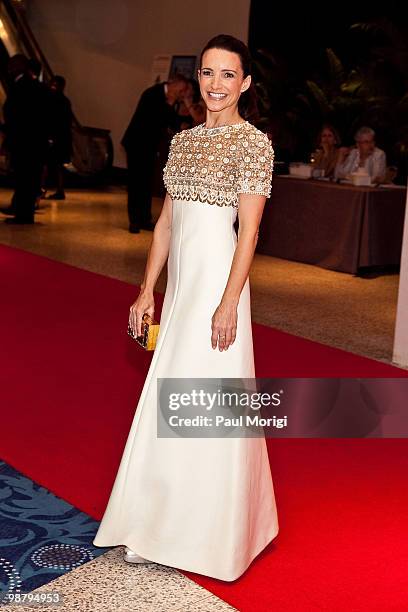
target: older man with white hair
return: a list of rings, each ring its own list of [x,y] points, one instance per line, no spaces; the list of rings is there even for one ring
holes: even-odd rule
[[[348,177],[360,168],[364,168],[371,178],[372,183],[379,183],[385,181],[386,171],[386,156],[384,151],[376,147],[374,130],[369,127],[361,127],[355,134],[356,147],[350,149],[344,148],[339,152],[339,157],[335,172],[335,178],[339,179]]]

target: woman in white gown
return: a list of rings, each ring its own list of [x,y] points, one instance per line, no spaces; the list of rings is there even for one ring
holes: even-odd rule
[[[164,175],[167,193],[161,215],[156,224],[140,293],[130,312],[130,324],[140,336],[142,313],[154,314],[153,287],[167,259],[168,278],[156,348],[137,408],[108,504],[94,542],[96,546],[126,545],[125,560],[132,562],[154,562],[228,581],[236,580],[278,532],[278,520],[265,437],[205,438],[157,438],[157,378],[255,378],[248,274],[254,253],[259,225],[266,199],[270,193],[274,151],[268,138],[245,119],[251,90],[250,61],[247,46],[231,36],[219,35],[207,44],[201,55],[199,77],[201,93],[207,107],[206,123],[180,133],[173,138]],[[239,237],[232,226],[238,214],[239,218]]]

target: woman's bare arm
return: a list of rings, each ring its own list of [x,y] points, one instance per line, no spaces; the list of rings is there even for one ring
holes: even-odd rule
[[[241,292],[247,279],[252,262],[258,238],[259,226],[266,200],[266,196],[245,194],[239,194],[239,223],[238,240],[228,280],[221,301],[212,318],[212,332],[211,341],[213,350],[218,346],[220,351],[225,350],[235,341],[237,324],[237,308]]]
[[[152,241],[148,251],[147,261],[144,276],[139,295],[130,309],[129,322],[133,330],[139,335],[141,335],[141,323],[143,314],[147,312],[153,319],[155,307],[153,291],[158,278],[168,258],[170,244],[172,217],[172,201],[169,195],[166,194],[162,210],[154,229]]]

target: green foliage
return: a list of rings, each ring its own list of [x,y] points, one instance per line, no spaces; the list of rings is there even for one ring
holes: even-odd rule
[[[324,69],[318,77],[308,78],[298,73],[268,51],[260,50],[256,53],[254,76],[260,102],[261,124],[271,130],[278,149],[287,158],[308,158],[309,152],[314,148],[316,135],[324,122],[331,122],[339,129],[345,144],[352,144],[354,131],[362,125],[369,125],[376,130],[378,144],[386,149],[389,162],[406,165],[408,148],[408,46],[407,39],[395,24],[384,18],[371,23],[357,23],[351,26],[350,31],[355,48],[360,50],[355,56],[351,66],[346,67],[333,49],[324,49]]]

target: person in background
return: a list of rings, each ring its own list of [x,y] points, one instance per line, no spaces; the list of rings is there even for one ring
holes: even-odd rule
[[[43,89],[44,95],[47,95],[49,91],[47,86],[44,84],[43,80],[42,63],[35,58],[28,58],[28,73],[32,79],[40,85]],[[45,196],[45,190],[40,187],[40,191],[37,195],[35,207],[35,211],[40,209],[40,202],[41,198]]]
[[[167,82],[156,84],[143,92],[136,109],[121,142],[126,152],[128,172],[128,204],[129,232],[134,233],[139,233],[140,229],[153,230],[154,226],[152,220],[151,207],[154,173],[157,154],[160,144],[170,133],[178,131],[179,118],[174,107],[176,103],[182,100],[187,93],[188,85],[188,79],[181,74],[177,74]]]
[[[42,81],[41,75],[42,71],[42,66],[40,62],[35,58],[30,58],[28,61],[28,73],[31,77],[34,80],[40,82]]]
[[[12,224],[34,224],[34,214],[37,197],[40,192],[42,171],[45,160],[49,133],[49,99],[45,86],[30,74],[30,62],[23,54],[16,54],[9,59],[8,66],[8,72],[11,82],[8,94],[3,109],[5,122],[6,146],[10,155],[10,160],[14,175],[15,189],[11,206],[6,209],[2,209],[2,213],[13,215],[4,222]]]
[[[312,155],[311,161],[314,168],[324,171],[324,177],[330,178],[334,177],[335,169],[339,158],[339,154],[342,149],[340,147],[340,137],[336,129],[331,124],[324,124],[319,133],[317,141],[317,147],[315,151]]]
[[[355,135],[356,146],[350,149],[344,149],[339,153],[339,157],[335,171],[335,179],[347,178],[351,173],[355,172],[360,168],[364,168],[371,178],[372,183],[380,183],[384,181],[386,176],[386,156],[384,151],[376,147],[375,138],[375,133],[372,128],[364,126],[359,129]]]
[[[43,178],[43,185],[48,171],[54,176],[57,184],[56,192],[47,196],[47,199],[54,200],[65,200],[64,179],[64,163],[70,163],[72,152],[72,138],[71,129],[73,117],[72,109],[70,100],[65,96],[64,91],[66,84],[65,77],[56,74],[52,79],[49,86],[50,90],[50,103],[51,107],[50,122],[50,135],[49,142],[48,157]]]
[[[206,118],[206,107],[204,102],[201,97],[198,83],[194,78],[190,78],[184,99],[180,102],[178,110],[178,115],[180,119],[180,130],[191,128],[204,122]]]

